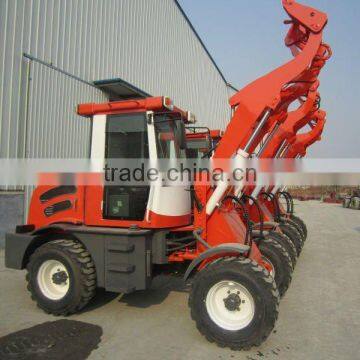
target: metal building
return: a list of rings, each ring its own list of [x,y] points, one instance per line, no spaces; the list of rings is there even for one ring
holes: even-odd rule
[[[88,157],[90,123],[77,117],[74,110],[78,103],[124,98],[131,96],[158,95],[169,95],[178,106],[196,114],[199,124],[215,128],[223,128],[231,115],[227,100],[233,91],[219,69],[176,0],[0,0],[0,158],[47,157]]]

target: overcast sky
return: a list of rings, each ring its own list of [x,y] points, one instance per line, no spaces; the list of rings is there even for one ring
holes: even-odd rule
[[[287,17],[279,0],[178,0],[219,67],[228,81],[238,88],[243,87],[249,82],[266,73],[290,59],[290,53],[283,43],[287,27],[281,22]],[[326,12],[329,17],[329,23],[325,31],[324,40],[331,45],[334,55],[323,70],[320,77],[320,90],[322,98],[322,108],[328,113],[326,125],[321,142],[314,144],[309,152],[312,157],[360,157],[360,0],[307,0],[302,2]]]

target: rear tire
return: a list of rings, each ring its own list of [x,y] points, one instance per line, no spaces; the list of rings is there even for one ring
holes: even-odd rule
[[[37,305],[46,312],[55,315],[68,315],[77,312],[83,308],[90,300],[94,296],[96,288],[96,273],[94,264],[90,256],[81,243],[71,240],[54,240],[43,245],[37,249],[31,256],[27,268],[27,272],[26,278],[28,283],[27,287],[31,294],[32,299],[37,302]]]
[[[221,347],[229,347],[234,350],[249,349],[253,346],[259,346],[270,334],[275,324],[278,314],[279,294],[274,281],[269,272],[250,259],[229,257],[216,261],[197,273],[193,281],[189,299],[189,303],[192,318],[196,323],[198,330],[211,342],[215,342]]]
[[[290,257],[285,248],[276,241],[270,238],[265,238],[260,240],[259,249],[264,258],[264,260],[270,262],[274,269],[272,275],[275,280],[280,296],[280,297],[284,296],[291,282],[293,269],[292,262]]]

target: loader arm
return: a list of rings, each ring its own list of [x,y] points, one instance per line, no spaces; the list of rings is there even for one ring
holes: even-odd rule
[[[218,168],[218,160],[222,159],[221,164],[227,166],[226,160],[247,158],[254,151],[265,136],[272,129],[287,121],[288,113],[288,108],[293,101],[308,96],[309,91],[313,86],[317,87],[317,78],[322,68],[331,54],[330,47],[322,42],[322,34],[327,21],[327,15],[317,10],[290,0],[283,0],[283,5],[290,18],[286,23],[292,24],[285,39],[285,45],[291,49],[294,59],[273,71],[249,84],[232,97],[229,102],[233,110],[233,117],[228,125],[222,138],[214,152],[213,157],[214,165]],[[206,214],[210,216],[228,191],[232,191],[226,179],[217,183],[206,204]],[[234,190],[236,196],[241,194],[243,185],[239,184]]]
[[[302,134],[296,134],[306,126],[314,127],[317,122],[320,115],[326,113],[318,109],[319,103],[319,93],[313,91],[311,94],[296,111],[290,112],[286,122],[276,129],[276,135],[272,131],[265,141],[261,150],[257,157],[262,159],[269,158],[290,158],[288,151],[297,138],[303,139]],[[256,198],[263,188],[260,184],[257,186],[247,186],[243,191]],[[274,187],[270,186],[270,190]]]
[[[311,114],[308,118],[309,119],[308,124],[312,129],[306,133],[298,134],[292,137],[288,145],[283,153],[281,157],[289,159],[294,158],[301,158],[305,156],[308,148],[317,141],[321,141],[321,137],[326,121],[326,112],[320,109]],[[271,193],[274,195],[283,193],[280,189],[284,189],[286,187],[279,185],[274,186],[269,186],[266,191],[267,193]]]
[[[291,142],[284,156],[287,158],[304,157],[306,154],[307,148],[313,144],[317,141],[321,140],[321,135],[323,131],[326,121],[326,114],[323,110],[318,110],[315,115],[311,122],[309,123],[312,128],[309,132],[301,134],[296,135],[294,139]]]
[[[268,120],[285,101],[287,88],[283,93],[284,87],[300,79],[313,63],[322,47],[322,32],[327,22],[327,15],[315,9],[302,5],[290,0],[283,0],[284,10],[290,15],[292,25],[287,35],[285,42],[293,51],[295,58],[284,65],[246,86],[230,99],[230,105],[235,110],[232,118],[214,154],[214,159],[231,159],[239,149],[248,153],[254,150],[264,135]]]
[[[327,16],[323,13],[312,8],[298,4],[294,1],[283,1],[284,7],[290,17],[291,26],[285,39],[285,45],[291,49],[294,59],[266,75],[253,82],[234,95],[229,101],[233,111],[233,116],[217,146],[213,151],[212,164],[217,168],[222,169],[225,174],[229,172],[232,160],[238,160],[249,157],[268,133],[282,124],[292,124],[286,134],[291,137],[295,136],[297,130],[307,123],[307,116],[312,112],[318,101],[317,93],[319,73],[332,53],[329,46],[322,42],[322,33],[327,21]],[[204,183],[200,180],[195,180],[194,191],[196,197],[204,206],[200,209],[194,208],[194,228],[202,231],[202,240],[207,242],[211,246],[216,246],[225,239],[229,242],[250,244],[250,258],[261,263],[261,255],[256,245],[248,242],[247,232],[250,224],[245,224],[240,218],[232,202],[226,202],[225,199],[241,195],[243,185],[236,186],[230,185],[228,178],[222,178],[213,186]],[[299,109],[289,114],[289,108],[292,103],[297,100],[301,103]],[[197,250],[204,251],[200,244]],[[246,192],[251,191],[247,185]]]
[[[304,157],[306,154],[307,148],[313,144],[317,141],[321,140],[321,135],[323,131],[326,120],[326,112],[320,109],[318,109],[309,114],[305,117],[306,123],[301,128],[307,125],[311,126],[311,130],[305,133],[296,134],[287,138],[287,145],[281,149],[283,150],[279,157],[288,159]],[[274,194],[283,186],[269,186],[266,191],[266,192]],[[260,190],[261,186],[257,186],[254,191],[253,189],[252,195],[257,197],[257,194]],[[299,128],[297,131],[301,129]]]
[[[319,82],[317,81],[310,89],[306,100],[304,100],[299,108],[289,113],[285,122],[278,126],[275,124],[269,134],[257,155],[258,158],[271,158],[280,157],[282,149],[296,133],[310,121],[312,113],[317,110],[320,96],[317,90]]]

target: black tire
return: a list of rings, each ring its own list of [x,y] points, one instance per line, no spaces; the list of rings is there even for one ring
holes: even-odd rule
[[[27,266],[27,272],[26,279],[28,283],[27,287],[31,294],[32,299],[37,302],[37,305],[46,312],[55,315],[61,315],[65,316],[79,311],[89,302],[94,295],[96,290],[96,274],[95,267],[90,255],[86,250],[81,243],[71,240],[54,240],[43,245],[37,249],[31,256]],[[69,287],[66,294],[60,300],[54,300],[46,296],[40,288],[38,281],[38,273],[41,266],[48,260],[55,260],[64,265],[68,274]]]
[[[297,255],[298,256],[299,256],[302,250],[303,242],[301,236],[296,229],[295,229],[289,225],[282,223],[280,223],[279,226],[283,234],[289,238],[293,243],[296,249]]]
[[[281,220],[283,223],[288,225],[295,229],[299,234],[301,237],[303,243],[305,242],[306,238],[306,237],[301,226],[300,226],[295,222],[291,219],[287,218],[282,218]]]
[[[303,232],[304,233],[306,238],[307,238],[308,233],[306,224],[305,223],[301,218],[293,214],[291,214],[290,218],[302,228]]]
[[[274,268],[275,275],[274,278],[281,298],[285,294],[291,282],[293,269],[292,262],[290,257],[285,248],[276,241],[270,238],[267,238],[260,240],[259,249],[264,258],[265,261],[269,261]]]
[[[221,347],[228,347],[234,350],[245,350],[249,349],[253,346],[258,346],[265,341],[273,329],[278,316],[279,294],[275,282],[267,270],[259,266],[256,262],[246,258],[237,258],[229,257],[217,261],[209,265],[197,273],[193,281],[189,299],[189,304],[192,318],[196,323],[198,330],[211,342],[215,342]],[[211,287],[223,281],[235,282],[242,285],[252,296],[254,303],[254,315],[248,325],[238,330],[229,330],[220,326],[212,320],[207,309],[206,300]],[[224,307],[225,311],[241,311],[241,303],[236,310],[229,310]]]
[[[285,248],[291,259],[293,269],[295,269],[295,267],[297,260],[297,253],[296,248],[294,244],[288,237],[281,233],[280,232],[270,231],[266,236],[266,238],[270,238],[276,241]]]

